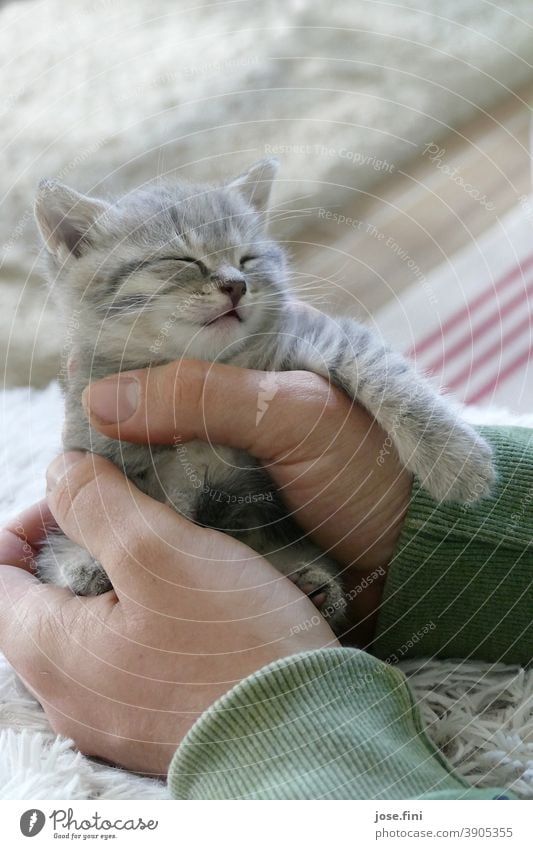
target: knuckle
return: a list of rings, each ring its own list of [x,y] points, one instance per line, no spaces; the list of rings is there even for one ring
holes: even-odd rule
[[[316,373],[307,371],[299,371],[294,373],[295,378],[298,382],[298,386],[300,393],[319,405],[325,404],[331,395],[332,389],[331,381],[326,377]]]
[[[137,574],[142,573],[143,577],[148,574],[157,558],[156,545],[145,535],[133,530],[115,536],[110,546],[108,556],[113,568],[113,572],[116,576]]]
[[[93,500],[96,490],[95,484],[96,474],[95,466],[85,459],[66,472],[54,486],[51,495],[55,513],[60,515],[61,519],[68,522],[74,518],[81,505]]]
[[[127,533],[115,538],[112,554],[115,567],[119,573],[125,567],[130,567],[135,564],[140,565],[145,563],[147,558],[146,543],[142,535],[134,533]]]

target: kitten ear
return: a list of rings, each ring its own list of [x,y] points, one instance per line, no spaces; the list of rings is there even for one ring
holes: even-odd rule
[[[279,162],[275,159],[263,159],[255,163],[247,170],[229,182],[227,187],[237,190],[248,202],[253,207],[259,212],[265,212],[268,207],[272,186],[279,167]]]
[[[42,180],[39,185],[34,208],[36,221],[44,242],[49,252],[63,259],[70,255],[77,257],[81,256],[84,247],[91,242],[89,232],[99,217],[107,211],[109,205],[103,201],[85,196],[56,181]]]

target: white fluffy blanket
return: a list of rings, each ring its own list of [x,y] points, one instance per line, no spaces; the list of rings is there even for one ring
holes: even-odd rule
[[[5,362],[8,385],[45,385],[56,375],[59,346],[55,318],[34,268],[37,250],[31,209],[36,186],[42,176],[59,178],[82,191],[113,192],[133,187],[159,175],[225,175],[258,157],[278,153],[284,161],[276,201],[303,207],[313,216],[314,239],[322,241],[317,207],[352,204],[378,179],[390,179],[407,159],[419,154],[424,145],[480,113],[533,75],[533,12],[530,0],[467,0],[347,0],[328,4],[314,0],[231,0],[227,2],[176,0],[23,0],[0,8],[0,199],[0,361]],[[285,216],[282,236],[306,242],[306,217],[302,213]]]
[[[473,662],[421,660],[402,663],[402,667],[409,677],[431,735],[452,762],[471,782],[485,786],[510,786],[521,797],[533,798],[533,672],[514,667]],[[5,660],[0,658],[0,799],[19,799],[168,798],[164,784],[95,763],[76,752],[69,741],[56,737],[49,728],[41,708],[18,680]],[[3,474],[0,480],[0,521],[43,495],[44,468],[58,449],[62,415],[62,406],[57,384],[52,384],[45,390],[10,390],[3,393],[0,441],[3,452]],[[533,415],[514,417],[504,411],[472,409],[467,412],[469,418],[480,423],[514,423],[533,427]]]
[[[168,798],[166,786],[160,782],[142,778],[89,760],[78,753],[69,741],[57,737],[51,731],[42,709],[17,678],[6,660],[0,654],[0,799],[105,799]],[[2,474],[0,481],[0,523],[26,505],[44,496],[43,472],[50,459],[59,451],[62,422],[62,400],[58,386],[54,382],[46,390],[14,389],[1,393],[0,451]]]

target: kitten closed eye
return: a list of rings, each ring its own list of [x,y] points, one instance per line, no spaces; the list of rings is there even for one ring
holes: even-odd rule
[[[209,272],[205,264],[200,260],[187,256],[166,256],[157,258],[154,262],[180,262],[190,264],[196,264],[204,274]]]
[[[260,258],[256,255],[246,255],[240,259],[240,266],[241,268],[250,263],[259,259]]]

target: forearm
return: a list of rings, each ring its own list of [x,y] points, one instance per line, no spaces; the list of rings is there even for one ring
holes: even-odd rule
[[[328,649],[294,656],[270,665],[241,682],[202,715],[178,749],[169,769],[169,786],[173,798],[186,799],[243,798],[250,799],[333,799],[492,798],[503,791],[475,790],[456,774],[427,736],[403,674],[365,653],[352,649]]]
[[[533,595],[533,431],[523,428],[487,428],[479,428],[494,450],[497,478],[491,496],[470,507],[451,504],[437,504],[416,484],[396,553],[390,565],[379,614],[373,650],[377,656],[392,662],[406,657],[423,656],[477,658],[494,662],[529,663],[533,655],[532,599]]]

